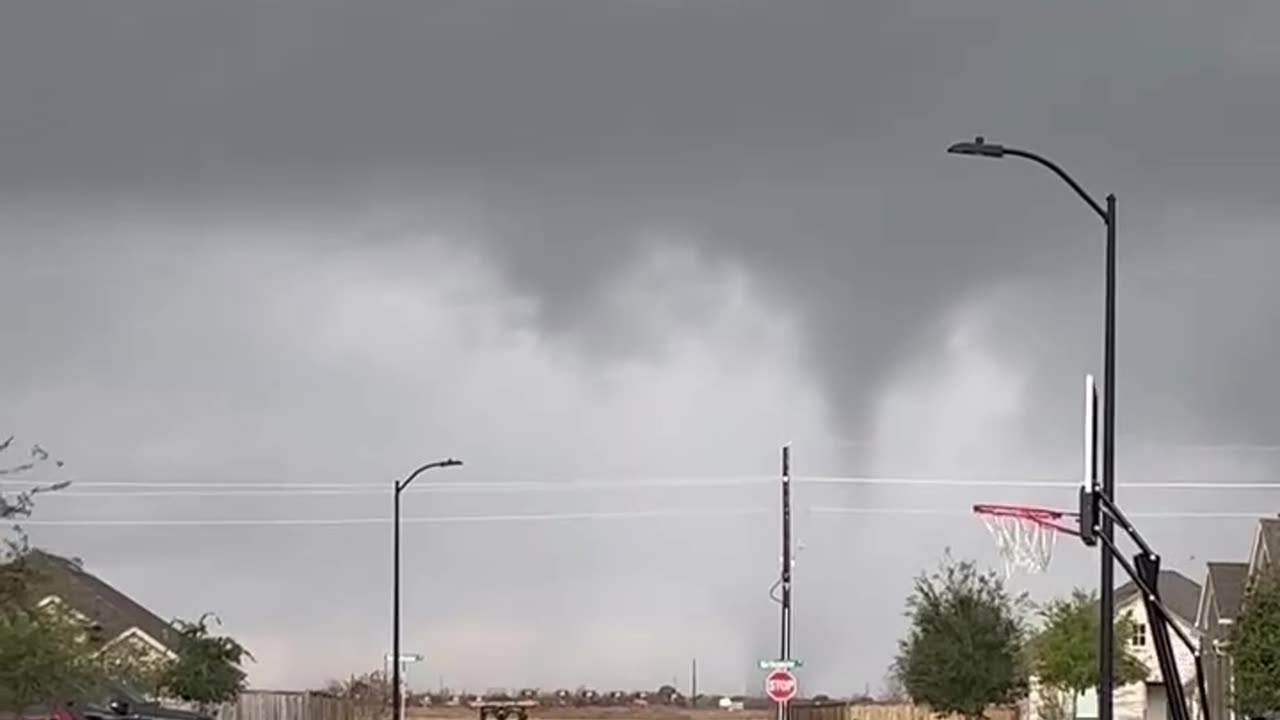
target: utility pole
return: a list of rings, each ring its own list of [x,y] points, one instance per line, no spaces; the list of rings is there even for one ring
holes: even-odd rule
[[[793,564],[791,516],[791,448],[789,443],[782,447],[781,464],[782,563],[781,580],[780,654],[779,660],[791,660],[792,600],[792,568]],[[779,720],[787,720],[789,713],[789,703],[779,704]]]
[[[791,519],[790,444],[782,446],[781,502],[782,526],[781,614],[780,621],[780,660],[791,660],[792,570]]]
[[[697,659],[693,658],[691,662],[690,699],[690,703],[696,707],[698,693],[697,670]]]

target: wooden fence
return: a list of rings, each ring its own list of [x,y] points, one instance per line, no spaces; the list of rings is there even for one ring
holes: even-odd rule
[[[322,693],[250,690],[243,693],[236,702],[219,706],[211,713],[216,720],[372,720],[361,713],[353,702]]]
[[[872,703],[796,703],[790,711],[791,720],[961,720],[958,715],[947,719],[933,713],[927,708],[910,704]],[[990,708],[985,715],[987,720],[1020,720],[1017,708]]]

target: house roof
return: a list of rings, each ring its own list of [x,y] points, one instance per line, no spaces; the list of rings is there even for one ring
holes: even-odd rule
[[[1248,574],[1248,563],[1232,562],[1208,562],[1208,581],[1211,585],[1218,608],[1219,617],[1223,619],[1234,619],[1240,610],[1245,592]]]
[[[1280,552],[1280,518],[1262,518],[1260,521],[1260,531],[1263,541],[1274,559],[1275,553]]]
[[[84,570],[78,562],[34,548],[26,558],[40,574],[41,591],[58,597],[71,608],[88,617],[102,628],[105,640],[110,640],[135,627],[171,649],[176,645],[176,633],[172,625],[98,577]]]
[[[1189,578],[1174,570],[1161,570],[1158,579],[1158,588],[1164,605],[1172,612],[1188,623],[1195,623],[1202,586]],[[1116,603],[1121,604],[1139,595],[1138,587],[1131,581],[1122,585],[1116,589]]]

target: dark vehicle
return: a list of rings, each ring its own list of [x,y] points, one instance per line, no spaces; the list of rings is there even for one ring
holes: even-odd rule
[[[149,700],[128,688],[118,685],[109,688],[97,698],[91,699],[87,702],[73,703],[70,708],[76,720],[213,720],[210,716],[196,712],[167,707]]]
[[[92,696],[71,702],[51,713],[46,710],[35,710],[23,713],[20,720],[214,720],[209,715],[169,707],[153,702],[124,686],[114,685]],[[1,713],[0,720],[6,720]]]

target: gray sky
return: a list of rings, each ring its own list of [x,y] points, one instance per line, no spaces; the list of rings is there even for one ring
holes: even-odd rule
[[[1193,445],[1280,444],[1273,277],[1280,111],[1279,5],[1241,0],[1043,3],[701,0],[167,3],[16,0],[0,7],[0,333],[0,428],[59,451],[78,487],[39,506],[39,520],[312,520],[386,517],[389,483],[423,461],[454,454],[469,465],[429,479],[481,486],[484,482],[597,480],[604,488],[558,492],[410,493],[406,517],[683,510],[694,515],[405,526],[405,648],[429,656],[414,685],[656,687],[699,658],[702,688],[729,691],[760,682],[753,662],[775,650],[775,610],[766,593],[778,567],[772,485],[626,489],[624,481],[772,475],[780,443],[794,441],[798,474],[1012,479],[1077,477],[1082,373],[1100,370],[1102,233],[1095,217],[1049,174],[1026,163],[949,158],[945,146],[978,133],[1050,154],[1096,193],[1120,195],[1119,482],[1270,480],[1274,452]],[[69,553],[167,616],[216,611],[256,655],[255,685],[298,687],[377,667],[389,643],[388,525],[33,526],[36,541]],[[990,540],[974,518],[835,515],[812,507],[965,508],[977,500],[1070,504],[1072,491],[798,487],[797,640],[806,690],[843,694],[878,685],[902,627],[902,596],[944,549],[994,563]],[[1251,538],[1248,520],[1164,521],[1144,525],[1174,565],[1198,577],[1204,560],[1243,558]],[[1275,508],[1274,493],[1121,492],[1130,511]],[[1091,555],[1063,543],[1052,575],[1025,584],[1039,595],[1095,581]],[[358,484],[331,495],[215,495],[211,483]],[[171,483],[202,495],[129,495],[93,482]]]

